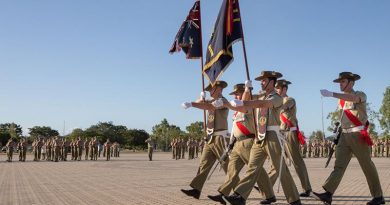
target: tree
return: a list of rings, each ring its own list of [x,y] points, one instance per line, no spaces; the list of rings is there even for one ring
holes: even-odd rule
[[[323,141],[324,137],[325,136],[323,132],[319,130],[315,131],[313,131],[309,137],[310,142],[311,141],[315,140],[319,141]]]
[[[56,136],[60,135],[58,134],[60,133],[56,130],[54,130],[50,127],[44,126],[35,126],[31,128],[29,128],[29,133],[30,137],[34,138],[38,137],[42,137],[47,139],[48,138]]]
[[[201,139],[207,134],[204,131],[204,123],[199,121],[192,123],[188,126],[187,125],[186,129],[188,133],[188,136],[191,138],[197,139]]]
[[[174,125],[170,125],[167,120],[167,119],[164,118],[161,122],[161,123],[156,125],[152,127],[152,135],[156,140],[157,144],[165,151],[167,151],[169,147],[170,143],[173,137],[174,138],[180,137],[185,138],[185,134],[178,126]]]
[[[390,86],[388,86],[385,91],[384,93],[384,97],[382,103],[382,105],[379,111],[380,115],[379,120],[381,128],[384,130],[385,135],[389,135],[390,133]]]
[[[5,124],[0,124],[0,139],[1,145],[5,145],[10,138],[18,139],[18,138],[22,137],[23,132],[21,126],[14,123],[3,123]]]
[[[125,146],[126,148],[131,149],[145,149],[147,146],[145,142],[149,137],[149,134],[144,130],[135,129],[131,129],[126,132],[125,137],[127,142]]]

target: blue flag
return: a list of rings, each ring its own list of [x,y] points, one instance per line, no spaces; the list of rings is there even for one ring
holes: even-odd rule
[[[194,4],[187,17],[182,24],[178,32],[175,37],[173,44],[169,52],[171,53],[183,51],[186,55],[186,59],[194,59],[202,57],[201,40],[201,32],[200,9],[200,1],[198,0]]]
[[[238,0],[223,0],[214,28],[212,35],[207,48],[206,62],[203,70],[204,74],[209,80],[212,85],[218,80],[229,65],[232,62],[233,58],[232,44],[238,40],[242,38],[240,11],[239,9]]]

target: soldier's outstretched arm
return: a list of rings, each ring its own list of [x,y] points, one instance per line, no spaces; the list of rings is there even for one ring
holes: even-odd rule
[[[321,90],[320,91],[322,96],[327,97],[332,97],[347,101],[353,102],[357,103],[364,102],[366,97],[364,94],[359,95],[352,93],[338,93],[329,91],[325,89]]]

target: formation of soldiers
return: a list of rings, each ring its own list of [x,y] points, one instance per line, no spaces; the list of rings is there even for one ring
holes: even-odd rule
[[[197,140],[190,138],[187,142],[183,139],[177,138],[173,138],[170,144],[170,145],[172,152],[172,159],[177,159],[175,160],[181,159],[185,159],[185,154],[187,151],[188,155],[188,160],[198,158],[199,154],[199,152],[202,153],[203,148],[204,144],[204,140]]]
[[[334,144],[333,141],[329,140],[314,140],[311,142],[303,144],[305,145],[300,145],[301,154],[303,158],[327,158],[331,148]],[[390,157],[390,140],[386,139],[373,139],[373,144],[370,149],[371,153],[371,157]]]
[[[322,97],[332,97],[338,99],[339,114],[338,123],[336,127],[337,139],[334,145],[328,141],[313,141],[305,144],[305,138],[299,129],[295,99],[287,95],[287,90],[291,82],[281,78],[283,74],[273,71],[264,71],[255,80],[260,81],[262,90],[257,95],[252,95],[252,82],[248,80],[242,84],[236,84],[230,95],[234,95],[234,100],[228,101],[222,94],[223,89],[227,87],[227,83],[223,81],[217,81],[204,89],[210,93],[211,99],[206,99],[206,93],[201,91],[200,98],[192,102],[186,102],[181,105],[186,109],[192,107],[207,111],[207,135],[204,139],[205,143],[196,175],[189,184],[190,189],[180,189],[185,195],[199,199],[204,185],[215,163],[219,164],[226,174],[225,180],[218,190],[218,195],[207,195],[212,200],[223,204],[244,205],[254,187],[265,197],[259,204],[271,204],[277,201],[273,188],[278,180],[289,204],[294,205],[302,204],[300,198],[312,196],[326,204],[332,204],[332,198],[342,178],[352,156],[356,157],[365,175],[372,199],[366,205],[378,205],[385,204],[382,189],[376,168],[370,155],[384,155],[384,150],[388,151],[382,143],[372,141],[368,133],[368,118],[366,108],[367,97],[365,92],[353,90],[356,81],[360,79],[359,75],[349,72],[343,72],[332,82],[339,83],[341,93],[333,92],[326,90],[320,90]],[[324,192],[314,192],[311,186],[306,166],[302,157],[325,157],[335,152],[335,165],[332,172],[322,186]],[[299,193],[285,160],[290,159],[301,183],[303,192]],[[235,111],[231,135],[229,137],[227,119],[229,110]],[[271,161],[271,169],[268,173],[263,166],[267,158]],[[244,166],[248,166],[243,176],[239,177],[240,172]]]
[[[102,146],[95,136],[94,138],[83,140],[79,137],[77,139],[69,140],[66,138],[61,138],[57,136],[46,139],[38,137],[34,139],[31,145],[33,158],[33,161],[52,161],[56,162],[61,161],[68,161],[68,155],[70,155],[70,160],[75,161],[82,161],[84,153],[84,160],[91,160],[95,161],[100,157],[103,150],[103,155],[108,161],[112,157],[119,157],[120,150],[120,146],[118,142],[111,143],[108,139]],[[12,162],[13,158],[13,154],[15,150],[19,151],[19,161],[24,162],[26,161],[26,156],[28,144],[26,139],[22,138],[19,142],[15,143],[13,139],[9,139],[6,145],[7,153],[7,161]]]

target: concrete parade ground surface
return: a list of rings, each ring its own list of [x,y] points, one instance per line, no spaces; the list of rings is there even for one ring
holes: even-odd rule
[[[154,152],[153,161],[149,161],[146,151],[139,153],[121,153],[120,158],[112,158],[111,162],[101,158],[96,161],[84,161],[49,162],[45,161],[36,162],[32,161],[32,155],[27,155],[27,162],[19,162],[15,153],[13,163],[5,162],[6,154],[0,154],[0,205],[11,205],[16,204],[20,205],[39,204],[57,205],[66,204],[72,205],[95,204],[109,205],[124,204],[173,204],[177,205],[192,204],[217,204],[207,198],[207,195],[217,195],[217,189],[224,181],[223,171],[216,170],[210,180],[206,182],[199,200],[185,196],[179,189],[189,189],[188,184],[195,175],[199,164],[199,159],[191,160],[186,159],[172,160],[171,153]],[[352,158],[341,183],[334,196],[332,204],[366,204],[371,198],[365,177],[356,159]],[[322,184],[330,174],[334,162],[333,158],[328,168],[324,168],[326,158],[313,158],[305,160],[313,190],[322,192]],[[385,199],[390,204],[390,158],[372,158],[378,171]],[[262,197],[257,191],[253,190],[246,204],[258,204]],[[277,196],[277,204],[287,204],[282,189],[277,193],[277,183],[274,188]],[[300,192],[302,191],[300,182],[294,169],[291,165],[289,168]],[[310,197],[301,199],[303,204],[323,204]],[[269,170],[270,165],[267,161],[264,167]],[[245,171],[245,167],[241,174]]]

